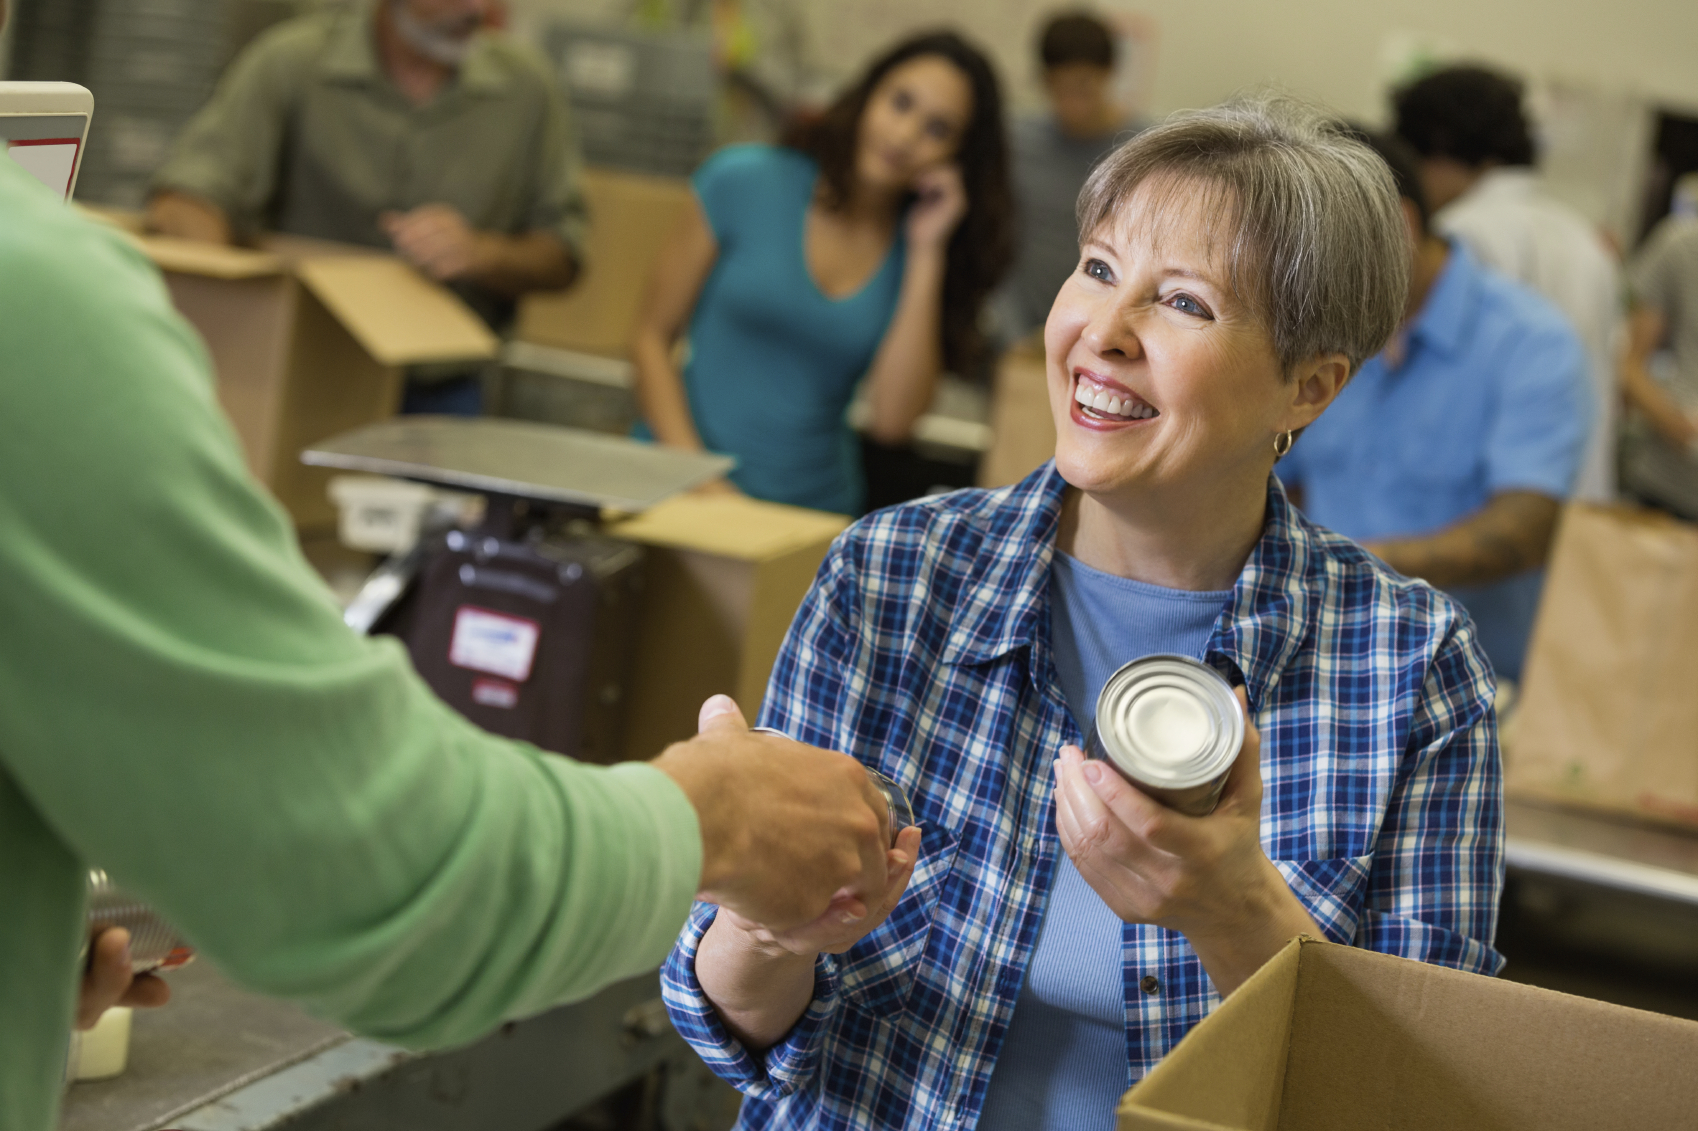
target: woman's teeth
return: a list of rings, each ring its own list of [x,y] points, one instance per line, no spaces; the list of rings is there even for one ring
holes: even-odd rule
[[[1146,419],[1155,417],[1159,413],[1154,408],[1131,397],[1123,398],[1101,389],[1092,390],[1082,382],[1076,384],[1075,399],[1078,404],[1100,415],[1118,417],[1125,419]]]

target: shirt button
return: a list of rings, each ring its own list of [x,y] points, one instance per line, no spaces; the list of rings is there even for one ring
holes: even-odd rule
[[[1160,983],[1157,977],[1153,975],[1146,975],[1139,983],[1141,990],[1147,994],[1154,995],[1160,990]]]

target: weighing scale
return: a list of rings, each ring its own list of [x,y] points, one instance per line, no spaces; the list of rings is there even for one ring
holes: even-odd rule
[[[411,549],[388,560],[370,576],[344,615],[356,631],[394,635],[405,643],[417,669],[441,698],[484,729],[585,761],[610,762],[619,758],[624,700],[642,585],[642,548],[604,536],[598,528],[604,515],[637,513],[679,492],[720,477],[735,465],[729,457],[683,451],[582,430],[495,418],[403,417],[355,430],[316,444],[301,455],[307,464],[397,477],[484,496],[485,512],[477,527],[426,530]]]

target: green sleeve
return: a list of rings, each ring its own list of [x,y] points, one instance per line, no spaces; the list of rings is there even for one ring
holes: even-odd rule
[[[230,64],[211,97],[182,130],[152,181],[153,191],[174,190],[201,198],[221,208],[239,233],[252,234],[261,230],[265,210],[275,193],[287,122],[299,97],[303,81],[324,46],[324,20],[314,19],[287,23],[259,37]]]
[[[248,477],[235,439],[217,406],[204,351],[143,258],[117,235],[79,219],[0,160],[0,246],[0,388],[7,433],[0,461],[0,768],[75,858],[100,865],[153,904],[226,971],[253,988],[291,998],[362,1033],[415,1046],[467,1041],[508,1017],[539,1010],[658,965],[684,922],[700,872],[699,828],[687,798],[651,766],[587,767],[479,731],[430,695],[395,641],[363,639],[344,628],[333,600],[299,553],[285,515]]]

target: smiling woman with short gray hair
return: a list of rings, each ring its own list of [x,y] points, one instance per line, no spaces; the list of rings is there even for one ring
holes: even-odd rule
[[[1058,435],[1055,460],[1006,490],[960,492],[877,513],[851,527],[832,549],[784,644],[760,720],[803,740],[849,752],[909,790],[919,827],[902,831],[889,862],[907,886],[855,921],[836,915],[785,933],[705,904],[697,909],[662,977],[673,1020],[712,1067],[746,1093],[742,1127],[1111,1129],[1118,1096],[1297,933],[1489,974],[1502,964],[1491,945],[1502,873],[1501,791],[1491,673],[1464,612],[1440,591],[1392,573],[1353,543],[1307,523],[1283,495],[1272,466],[1394,330],[1403,307],[1409,251],[1393,180],[1377,156],[1313,107],[1268,97],[1175,117],[1129,142],[1095,171],[1082,196],[1080,264],[1056,298],[1044,332],[1050,400]],[[1249,725],[1216,810],[1196,818],[1165,807],[1080,751],[1106,678],[1122,664],[1159,653],[1203,661],[1237,686]]]

